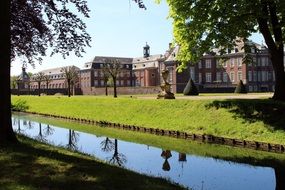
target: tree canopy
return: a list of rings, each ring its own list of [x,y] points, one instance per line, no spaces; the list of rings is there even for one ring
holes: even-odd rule
[[[81,53],[84,52],[84,47],[89,46],[91,38],[87,32],[85,23],[74,13],[69,10],[69,8],[72,4],[76,7],[78,12],[84,16],[89,18],[89,11],[86,0],[73,0],[69,1],[63,0],[11,0],[10,8],[11,20],[11,58],[13,59],[18,56],[24,56],[31,64],[36,60],[41,60],[41,56],[45,56],[48,47],[52,47],[52,54],[57,53],[61,53],[64,57],[68,55],[70,51],[74,51],[77,56],[81,56]]]
[[[173,19],[173,28],[174,40],[180,47],[180,51],[177,58],[182,63],[180,68],[184,68],[189,61],[195,62],[200,59],[202,55],[214,48],[220,48],[220,54],[227,52],[224,50],[235,47],[237,38],[244,39],[248,39],[253,32],[260,32],[263,36],[269,51],[276,78],[275,91],[273,98],[277,100],[281,100],[285,101],[285,80],[284,63],[283,59],[284,55],[285,29],[285,0],[238,0],[234,1],[230,0],[167,0],[170,10],[169,16]],[[161,0],[155,0],[159,2]]]

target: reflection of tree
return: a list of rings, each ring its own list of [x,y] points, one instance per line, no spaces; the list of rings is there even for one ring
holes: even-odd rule
[[[48,136],[53,134],[54,130],[53,128],[48,125],[50,124],[47,124],[47,127],[45,129],[45,135]]]
[[[17,126],[18,126],[16,130],[15,129],[16,133],[22,133],[24,130],[21,129],[21,125],[20,121],[22,120],[18,119],[17,122]]]
[[[127,159],[125,155],[121,153],[119,153],[118,148],[118,143],[117,139],[115,139],[114,144],[114,152],[112,157],[110,158],[109,163],[120,166],[123,166],[127,161]]]
[[[37,140],[43,142],[47,141],[45,137],[42,132],[42,125],[43,124],[39,123],[39,132],[37,136],[34,138]]]
[[[163,164],[162,169],[165,171],[170,171],[171,168],[169,163],[168,160],[171,156],[172,157],[171,151],[169,150],[162,150],[161,157],[165,159],[165,160]]]
[[[284,190],[285,188],[285,181],[284,183],[285,175],[285,169],[283,168],[279,168],[275,167],[274,170],[275,170],[276,186],[275,190]]]
[[[73,150],[78,150],[78,146],[77,143],[79,139],[79,133],[77,133],[73,130],[69,129],[68,142],[68,144],[66,145],[68,149]]]
[[[105,137],[107,138],[100,143],[101,146],[101,150],[105,152],[109,152],[113,150],[115,145],[114,144],[108,137]]]
[[[34,127],[32,122],[30,121],[28,121],[28,126],[27,127],[28,129],[32,129]]]

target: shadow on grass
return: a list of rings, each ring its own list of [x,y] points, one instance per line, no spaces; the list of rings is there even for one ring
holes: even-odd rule
[[[100,189],[108,190],[117,189],[183,189],[171,184],[165,180],[161,179],[148,177],[116,167],[101,163],[86,156],[80,155],[75,153],[71,153],[65,150],[53,148],[50,147],[31,140],[24,137],[20,137],[21,141],[19,144],[13,145],[0,145],[0,183],[1,189],[21,189],[25,187],[24,189]]]
[[[233,99],[229,100],[216,100],[205,106],[208,108],[213,108],[213,107],[217,109],[224,108],[229,110],[229,112],[234,113],[234,117],[237,118],[242,118],[246,122],[252,123],[256,122],[261,121],[268,125],[270,130],[285,130],[285,103],[271,100],[265,100],[267,99],[261,100],[257,99],[255,100]]]

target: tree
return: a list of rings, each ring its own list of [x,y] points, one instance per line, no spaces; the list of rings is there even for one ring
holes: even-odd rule
[[[46,88],[47,92],[46,93],[48,94],[49,83],[51,82],[51,79],[49,75],[44,75],[44,78],[43,79],[46,84]]]
[[[120,72],[122,66],[121,62],[117,59],[106,59],[104,63],[103,64],[103,73],[108,73],[111,77],[113,81],[114,93],[114,98],[117,98],[117,87],[116,83],[118,75]]]
[[[88,12],[87,2],[83,0],[72,1],[58,0],[2,0],[0,8],[1,14],[0,20],[1,28],[1,33],[0,38],[1,42],[0,53],[1,51],[0,62],[0,74],[1,78],[0,85],[1,89],[0,96],[0,119],[1,123],[0,132],[0,141],[3,142],[8,141],[13,142],[17,141],[12,129],[11,121],[10,72],[10,61],[19,56],[25,57],[32,65],[36,60],[41,61],[41,56],[45,56],[48,47],[52,47],[52,54],[57,53],[61,53],[64,57],[69,55],[70,51],[74,51],[77,56],[81,56],[84,51],[84,47],[89,46],[90,37],[86,31],[86,26],[81,19],[67,8],[67,5],[74,5],[79,13],[86,17],[89,17]]]
[[[38,72],[40,73],[35,74],[34,79],[37,83],[38,85],[38,96],[40,96],[40,95],[41,91],[40,93],[41,87],[41,83],[44,81],[45,75],[43,72]]]
[[[70,66],[62,68],[61,72],[63,72],[67,85],[68,97],[72,96],[71,95],[71,89],[73,89],[73,96],[75,93],[74,94],[75,88],[75,86],[79,79],[79,69],[74,66]]]
[[[192,79],[190,77],[190,79],[184,89],[183,92],[184,95],[199,95],[198,89],[196,87]]]
[[[235,93],[247,93],[247,91],[245,85],[244,85],[242,80],[240,80],[234,92]]]
[[[105,95],[108,96],[108,82],[110,78],[110,76],[107,70],[108,69],[103,69],[103,75],[105,90]]]
[[[18,76],[11,76],[10,79],[10,88],[12,89],[16,89],[17,85]]]
[[[173,24],[174,36],[176,43],[180,45],[180,51],[177,57],[182,63],[180,68],[184,68],[189,61],[196,62],[205,52],[209,52],[212,48],[221,48],[220,51],[221,54],[225,53],[227,48],[232,48],[235,46],[237,37],[246,40],[253,32],[260,32],[263,36],[268,47],[275,74],[275,91],[272,99],[285,101],[285,80],[284,63],[283,59],[284,55],[285,29],[285,0],[253,0],[255,1],[241,0],[236,1],[228,0],[218,0],[214,1],[202,0],[192,1],[194,0],[167,0],[170,8],[170,16],[173,20]]]
[[[66,57],[72,50],[78,57],[84,52],[84,48],[89,45],[91,38],[86,31],[86,26],[81,19],[67,8],[67,5],[74,5],[78,12],[82,14],[85,17],[89,17],[89,11],[86,0],[74,0],[70,1],[62,0],[0,0],[0,10],[1,14],[0,21],[1,26],[0,30],[1,32],[0,39],[1,43],[0,50],[0,90],[0,119],[1,123],[0,128],[0,142],[18,142],[12,128],[11,117],[11,100],[10,77],[10,72],[11,60],[18,56],[26,57],[29,62],[33,65],[35,60],[41,61],[41,56],[45,56],[47,47],[52,47],[52,54],[59,53]],[[143,8],[142,4],[140,0],[136,0],[140,7]]]

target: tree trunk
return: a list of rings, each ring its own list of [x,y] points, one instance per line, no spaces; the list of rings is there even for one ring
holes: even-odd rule
[[[266,1],[262,1],[261,8],[262,9],[263,17],[258,18],[257,20],[259,27],[259,29],[263,36],[268,47],[271,58],[272,64],[274,70],[275,76],[275,91],[273,97],[274,101],[275,100],[285,101],[285,83],[284,60],[284,49],[283,36],[281,27],[281,23],[279,22],[276,10],[276,5],[273,0],[272,2]],[[269,25],[270,23],[271,27],[270,29]]]
[[[113,81],[114,85],[113,83],[114,87],[114,98],[117,98],[117,90],[116,81],[116,77],[113,77]]]
[[[274,168],[275,172],[276,186],[275,190],[284,190],[285,188],[285,184],[284,180],[285,174],[285,169],[283,168]]]
[[[10,57],[11,53],[10,30],[10,16],[9,12],[10,2],[9,0],[1,0],[1,4],[0,8],[1,14],[0,19],[1,29],[0,42],[1,40],[0,53],[0,79],[1,77],[0,84],[0,139],[0,143],[7,142],[18,142],[12,128],[11,113],[11,102],[10,79]]]
[[[38,96],[40,96],[40,92],[41,86],[40,88],[41,82],[38,82]]]
[[[281,51],[277,51],[271,50],[271,59],[274,70],[275,76],[275,91],[273,97],[274,101],[275,100],[285,101],[285,79],[284,64],[283,60],[284,54],[283,50]]]
[[[104,81],[105,89],[105,95],[108,96],[108,87],[106,77]]]
[[[71,95],[70,90],[71,92],[71,86],[70,82],[71,84],[70,80],[67,81],[68,85],[68,97],[72,96]]]

